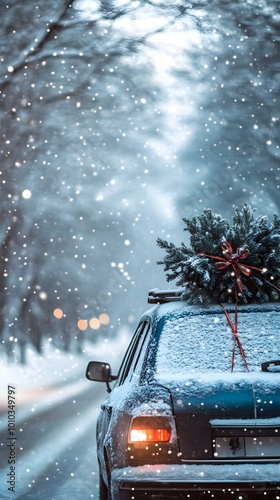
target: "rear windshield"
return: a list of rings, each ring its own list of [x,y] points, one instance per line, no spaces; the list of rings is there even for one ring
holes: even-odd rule
[[[232,331],[223,312],[215,314],[202,314],[190,315],[185,313],[169,315],[162,319],[159,326],[158,347],[156,359],[156,372],[159,376],[184,374],[192,372],[207,372],[220,371],[227,372],[231,370],[232,356],[234,340]],[[280,359],[280,353],[279,312],[275,311],[255,312],[243,312],[238,314],[238,333],[250,371],[261,371],[261,362]],[[240,372],[247,371],[237,346],[235,346],[235,355],[234,372]]]

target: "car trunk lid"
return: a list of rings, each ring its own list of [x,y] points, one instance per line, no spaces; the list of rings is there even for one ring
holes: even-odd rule
[[[267,447],[273,447],[272,456],[275,456],[275,447],[280,445],[280,418],[279,414],[280,402],[279,386],[275,375],[261,373],[255,374],[215,373],[217,374],[198,374],[185,378],[184,382],[170,381],[164,384],[170,391],[177,428],[180,454],[182,459],[193,460],[207,460],[216,458],[243,458],[247,456],[244,450],[247,444],[249,456],[256,456],[261,458],[263,450],[268,457]]]

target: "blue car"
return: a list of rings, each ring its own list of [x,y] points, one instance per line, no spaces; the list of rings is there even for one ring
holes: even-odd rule
[[[238,305],[238,332],[233,333],[228,318],[237,319],[235,305],[227,306],[226,312],[220,305],[194,306],[182,301],[179,292],[151,291],[148,300],[155,305],[142,316],[122,362],[118,375],[114,376],[108,363],[90,361],[85,374],[88,379],[106,383],[108,394],[101,408],[97,424],[97,452],[100,474],[100,500],[189,499],[280,499],[280,303]]]

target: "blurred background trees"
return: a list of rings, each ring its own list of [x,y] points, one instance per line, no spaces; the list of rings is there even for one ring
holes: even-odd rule
[[[46,4],[32,1],[1,0],[2,21],[0,34],[1,206],[1,313],[0,332],[3,352],[24,362],[26,345],[33,344],[39,352],[44,340],[50,338],[61,348],[79,350],[84,338],[93,341],[100,336],[113,337],[121,324],[133,329],[139,316],[145,309],[147,290],[166,286],[164,274],[155,262],[163,256],[155,244],[158,236],[180,243],[184,236],[182,219],[201,212],[205,206],[230,217],[233,204],[241,206],[247,200],[261,213],[271,214],[279,209],[279,25],[278,1],[265,0],[260,6],[250,0],[234,2],[176,1],[166,4],[156,1],[116,1],[75,0],[71,2],[51,0]]]

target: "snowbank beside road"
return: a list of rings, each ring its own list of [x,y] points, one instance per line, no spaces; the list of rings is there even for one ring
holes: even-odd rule
[[[31,347],[27,351],[27,362],[24,366],[17,363],[12,364],[7,362],[5,356],[0,357],[1,369],[0,391],[1,395],[6,394],[8,385],[15,387],[18,395],[18,401],[19,405],[24,404],[29,398],[33,398],[35,393],[39,396],[44,393],[49,389],[53,389],[62,385],[81,380],[85,380],[85,372],[88,361],[92,359],[104,361],[111,363],[113,372],[116,373],[120,365],[125,350],[131,337],[131,332],[125,328],[121,328],[115,339],[102,339],[97,344],[86,343],[81,354],[75,353],[65,352],[53,346],[51,342],[46,342],[42,350],[42,355],[38,355]],[[0,412],[6,409],[6,397],[1,397]],[[5,406],[2,409],[1,404]]]

